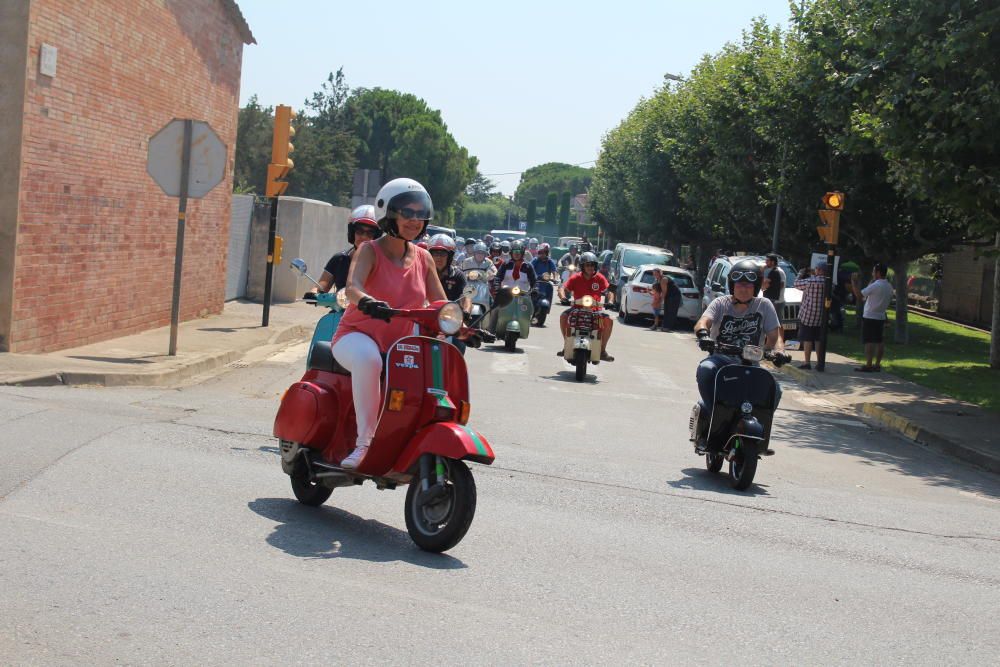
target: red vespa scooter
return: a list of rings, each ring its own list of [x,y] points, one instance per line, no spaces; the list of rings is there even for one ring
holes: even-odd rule
[[[393,311],[392,317],[402,317],[419,324],[421,335],[405,336],[394,343],[385,356],[380,414],[372,444],[359,469],[344,471],[338,464],[351,452],[357,432],[350,374],[333,358],[330,341],[315,342],[306,373],[283,394],[272,432],[279,439],[282,469],[290,476],[293,491],[298,501],[315,507],[324,503],[336,487],[358,485],[373,479],[378,489],[392,489],[401,484],[409,484],[405,502],[405,521],[410,538],[422,549],[439,553],[454,547],[464,537],[473,519],[476,506],[476,486],[465,460],[491,465],[495,456],[488,439],[467,425],[470,413],[468,374],[463,356],[452,344],[434,336],[474,334],[470,341],[495,339],[488,332],[463,326],[461,308],[454,302],[438,301],[425,308]],[[510,295],[498,296],[498,302],[510,301]]]

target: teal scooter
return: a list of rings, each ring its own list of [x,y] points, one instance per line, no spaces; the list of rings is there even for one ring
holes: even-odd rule
[[[493,331],[498,341],[503,340],[504,346],[507,351],[515,351],[517,340],[529,336],[534,309],[530,294],[514,286],[510,290],[513,300],[497,312]]]
[[[348,304],[343,289],[335,293],[307,293],[304,298],[305,301],[314,305],[326,307],[330,310],[317,322],[307,355],[306,366],[310,367],[312,355],[317,341],[331,342],[344,311]],[[291,268],[320,287],[319,283],[307,273],[307,263],[299,257],[291,261]]]

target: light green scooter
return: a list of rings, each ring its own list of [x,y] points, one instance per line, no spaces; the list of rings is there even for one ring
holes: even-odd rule
[[[533,313],[533,305],[531,295],[516,286],[510,289],[513,298],[511,303],[497,311],[493,330],[498,342],[502,340],[507,351],[515,351],[517,340],[521,338],[527,338],[530,332]]]

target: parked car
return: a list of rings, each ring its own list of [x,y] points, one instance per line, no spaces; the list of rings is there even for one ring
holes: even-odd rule
[[[645,264],[663,265],[677,267],[679,262],[670,251],[663,248],[647,245],[628,243],[618,243],[614,249],[610,262],[609,281],[617,294],[621,294],[624,286],[631,278],[633,273],[638,266]],[[619,298],[618,303],[622,303]]]
[[[453,239],[456,239],[456,230],[448,228],[429,224],[426,230],[426,234],[429,236],[433,236],[437,234],[441,233],[445,234],[449,236]]]
[[[699,292],[692,272],[674,266],[651,264],[644,264],[635,268],[630,279],[624,284],[624,289],[619,291],[620,301],[619,317],[628,325],[641,316],[652,317],[652,293],[651,288],[654,282],[653,269],[659,269],[673,281],[681,291],[682,299],[677,318],[690,320],[693,325],[701,315]]]
[[[520,241],[527,242],[528,238],[526,232],[517,230],[497,229],[489,231],[495,241],[501,242],[506,240],[511,242]]]
[[[756,261],[763,272],[765,259],[763,256],[746,256],[726,257],[717,258],[710,268],[704,285],[701,306],[702,313],[717,296],[728,295],[727,278],[732,266],[735,262],[747,259]],[[802,291],[790,286],[794,283],[798,272],[791,263],[781,258],[778,264],[785,274],[786,282],[784,293],[784,305],[778,314],[786,338],[793,338],[797,335],[798,327],[798,316],[802,298]]]

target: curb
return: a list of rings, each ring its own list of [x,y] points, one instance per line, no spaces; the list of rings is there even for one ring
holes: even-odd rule
[[[302,340],[312,335],[312,329],[303,325],[295,324],[275,332],[264,343],[247,348],[213,353],[183,362],[175,367],[158,371],[125,373],[93,371],[47,371],[39,374],[22,376],[0,381],[0,386],[35,386],[92,385],[111,387],[116,386],[162,386],[172,384],[181,380],[217,369],[241,358],[252,349],[266,345],[276,345],[295,340]]]
[[[861,414],[869,418],[881,426],[897,433],[910,440],[977,466],[991,472],[1000,473],[1000,459],[989,455],[980,450],[937,434],[875,403],[862,403],[857,406]]]

